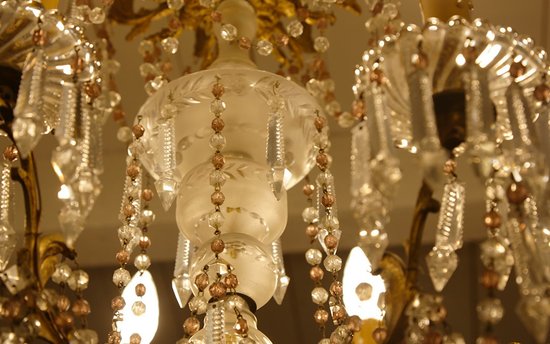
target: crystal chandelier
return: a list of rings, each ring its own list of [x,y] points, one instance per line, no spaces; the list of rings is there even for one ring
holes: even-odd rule
[[[180,307],[190,309],[179,343],[270,343],[254,313],[272,298],[281,305],[291,279],[285,269],[281,239],[288,220],[287,190],[302,181],[306,204],[302,214],[309,247],[304,255],[310,271],[314,323],[320,328],[320,337],[307,339],[322,344],[355,343],[466,343],[446,320],[447,311],[441,294],[459,264],[456,251],[462,248],[467,187],[459,175],[457,164],[471,164],[485,189],[486,213],[480,226],[486,227],[487,239],[481,243],[482,283],[488,294],[475,308],[484,329],[476,343],[498,343],[493,328],[503,317],[504,309],[497,295],[514,275],[520,291],[517,313],[537,343],[546,343],[550,325],[550,246],[548,181],[550,122],[547,56],[530,38],[480,19],[469,20],[470,0],[420,0],[425,19],[423,27],[403,23],[397,0],[367,0],[367,48],[355,70],[354,99],[350,112],[342,111],[323,54],[331,47],[325,31],[335,23],[337,7],[358,13],[362,8],[353,0],[272,1],[240,0],[166,0],[138,9],[133,1],[111,0],[32,1],[0,0],[0,128],[7,140],[0,177],[0,336],[2,343],[29,343],[39,339],[52,343],[99,344],[99,335],[86,325],[90,307],[84,296],[90,277],[78,264],[74,247],[101,192],[103,128],[110,115],[119,126],[116,137],[128,147],[117,238],[120,244],[112,281],[120,293],[111,300],[112,324],[105,343],[153,343],[159,320],[159,303],[151,267],[149,228],[156,217],[150,207],[156,193],[165,211],[174,205],[179,232],[172,287]],[[351,206],[358,225],[357,242],[344,266],[339,247],[341,236],[328,126],[330,116],[351,132]],[[398,149],[414,155],[423,174],[404,260],[387,250],[390,215],[403,174]],[[129,39],[139,38],[140,72],[148,97],[131,124],[126,120],[115,76],[121,64],[114,59],[116,48],[110,34],[118,23],[130,26]],[[40,233],[41,198],[34,153],[41,136],[52,133],[58,141],[50,160],[60,183],[58,197],[63,204],[59,214],[60,235]],[[172,59],[183,43],[179,38],[185,30],[193,32],[199,70],[174,77]],[[436,293],[420,289],[418,281],[422,263],[420,251],[427,215],[439,212],[434,245],[424,262]],[[14,181],[22,185],[26,214],[22,247],[17,245],[13,210]],[[260,69],[253,59],[272,55],[279,65],[276,73]],[[435,192],[442,192],[441,201],[432,198]]]

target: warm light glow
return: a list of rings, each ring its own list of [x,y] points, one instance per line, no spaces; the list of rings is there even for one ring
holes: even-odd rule
[[[62,184],[59,191],[58,192],[58,199],[63,200],[68,200],[72,198],[72,189],[68,186],[64,184]]]
[[[122,343],[129,343],[129,339],[132,334],[137,333],[141,336],[141,344],[148,344],[152,342],[158,328],[159,318],[159,302],[156,287],[151,274],[146,270],[142,272],[137,272],[124,290],[122,295],[126,301],[126,305],[122,311],[124,321],[119,323],[119,327],[122,337]],[[146,306],[145,313],[139,316],[135,315],[132,311],[132,305],[140,299]],[[146,292],[144,296],[140,297],[136,296],[135,287],[140,283],[146,286]]]
[[[466,62],[465,58],[463,54],[458,54],[455,60],[456,64],[459,66],[464,66]]]
[[[476,59],[476,63],[482,68],[486,68],[498,55],[503,47],[499,44],[488,44]]]
[[[343,282],[343,287],[344,291],[343,300],[347,311],[349,315],[356,315],[363,319],[374,319],[381,320],[383,316],[383,312],[378,306],[378,302],[380,295],[386,291],[384,281],[380,275],[373,275],[371,272],[371,265],[363,250],[357,246],[352,249],[350,253],[344,269]],[[362,283],[369,283],[372,287],[372,296],[367,300],[361,301],[356,293],[356,287]]]

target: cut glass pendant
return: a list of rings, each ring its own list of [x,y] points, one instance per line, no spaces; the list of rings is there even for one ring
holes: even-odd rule
[[[172,285],[173,291],[180,308],[185,308],[189,300],[192,295],[191,283],[188,274],[183,274],[173,278]]]
[[[15,248],[16,244],[16,234],[11,225],[4,221],[0,225],[0,271],[3,271],[6,267],[13,252]]]
[[[386,249],[389,244],[388,234],[384,230],[378,229],[374,229],[369,231],[368,230],[364,230],[360,232],[360,236],[359,247],[362,248],[371,264],[371,271],[375,271],[377,269]]]
[[[14,295],[26,288],[31,282],[28,276],[20,270],[16,263],[10,267],[0,274],[0,278],[8,289],[11,294]]]
[[[169,210],[177,194],[178,185],[177,181],[172,178],[161,178],[155,182],[155,186],[163,207],[165,211]]]
[[[550,328],[550,301],[546,298],[536,295],[528,295],[521,298],[517,306],[516,311],[520,319],[531,335],[535,338],[536,342],[540,344],[547,343],[546,339]]]
[[[330,234],[334,235],[338,240],[339,242],[341,235],[342,231],[338,229],[333,229],[329,231],[327,228],[323,228],[319,230],[319,233],[317,237],[319,242],[322,247],[325,254],[329,255],[330,253],[328,247],[327,247],[325,242],[325,238]],[[333,253],[334,255],[337,251],[337,247],[336,247]]]
[[[430,276],[436,291],[441,292],[449,280],[456,269],[458,264],[458,258],[455,252],[450,248],[436,248],[432,249],[426,258]]]
[[[58,216],[58,220],[66,240],[66,242],[69,247],[73,247],[77,239],[84,229],[85,219],[81,214],[77,207],[74,207],[70,205],[66,205],[60,212]]]
[[[281,274],[278,278],[276,287],[275,292],[273,296],[273,298],[278,305],[281,305],[284,299],[287,290],[289,285],[290,279],[286,274]]]
[[[34,148],[40,139],[44,128],[42,123],[38,119],[31,117],[23,117],[21,118],[16,118],[12,126],[13,135],[15,140],[17,144],[18,150],[23,158],[27,157]]]

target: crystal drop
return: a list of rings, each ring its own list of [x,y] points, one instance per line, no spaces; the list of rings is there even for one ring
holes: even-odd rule
[[[316,37],[314,41],[314,49],[318,52],[323,53],[327,51],[330,45],[330,43],[327,37],[321,36],[317,37]]]
[[[297,20],[293,20],[287,25],[286,29],[288,34],[293,37],[298,37],[301,35],[302,35],[304,28],[301,22]]]
[[[0,271],[3,271],[6,267],[13,252],[15,248],[16,244],[16,234],[10,224],[4,221],[5,222],[0,223]]]
[[[212,113],[218,115],[225,111],[226,107],[226,104],[223,100],[219,99],[214,99],[211,103],[210,110]]]
[[[133,137],[132,134],[132,129],[127,126],[121,126],[117,131],[117,139],[121,142],[126,143],[131,142]]]
[[[148,269],[151,264],[151,262],[150,257],[146,254],[142,253],[138,255],[137,255],[134,260],[134,266],[139,270],[144,270]]]
[[[131,143],[128,147],[128,151],[129,155],[133,157],[137,157],[145,153],[146,151],[146,147],[142,141],[140,139],[139,141],[135,141]]]
[[[317,265],[321,263],[323,257],[321,251],[317,249],[312,248],[307,250],[305,255],[307,263],[313,266],[313,265]]]
[[[210,185],[215,186],[222,186],[224,185],[227,178],[226,174],[223,171],[219,170],[212,170],[212,171],[209,176]]]
[[[338,123],[340,127],[345,128],[349,128],[355,124],[356,120],[356,119],[351,113],[346,111],[347,112],[344,112],[338,116]]]
[[[290,278],[284,274],[278,277],[275,291],[273,297],[275,301],[278,305],[281,305],[283,301],[290,282]]]
[[[177,194],[178,187],[178,183],[173,179],[165,178],[161,178],[155,182],[155,186],[163,207],[165,211],[169,210]]]
[[[329,297],[329,293],[328,292],[325,288],[321,287],[317,287],[312,290],[311,295],[313,303],[314,303],[318,305],[322,305],[326,303]]]
[[[184,0],[167,0],[167,4],[169,8],[176,11],[181,9],[184,6],[185,2]]]
[[[53,273],[52,274],[51,278],[53,282],[58,284],[67,282],[72,273],[72,269],[71,268],[68,264],[64,263],[60,263],[58,264],[57,264]]]
[[[138,48],[138,52],[143,56],[149,55],[153,53],[155,49],[154,45],[152,41],[147,39],[141,41]]]
[[[547,338],[550,327],[550,321],[548,308],[539,296],[532,295],[522,296],[517,306],[516,312],[525,327],[532,336],[536,339],[537,343],[547,343]]]
[[[210,138],[210,142],[209,140],[210,147],[214,149],[214,150],[218,150],[220,151],[225,147],[226,143],[226,139],[224,135],[220,133],[214,133]]]
[[[302,217],[304,222],[309,223],[313,223],[318,221],[319,214],[317,210],[313,207],[306,207],[302,213]]]
[[[8,289],[10,293],[14,295],[26,288],[31,282],[27,274],[21,272],[19,267],[15,264],[4,270],[2,274],[0,274],[0,278]]]
[[[56,173],[61,181],[71,180],[73,176],[77,166],[78,158],[78,152],[75,145],[69,143],[57,147],[52,154],[51,163]]]
[[[105,14],[104,10],[100,7],[97,7],[89,11],[88,16],[91,23],[96,24],[100,24],[104,22],[105,20]]]
[[[476,308],[478,317],[479,320],[484,323],[493,325],[501,321],[504,314],[504,309],[500,299],[496,298],[486,298],[478,303]]]
[[[74,291],[82,291],[86,289],[87,289],[89,281],[89,276],[85,271],[81,270],[73,270],[67,282],[68,286]]]
[[[99,342],[98,336],[96,332],[90,329],[76,329],[72,334],[72,336],[70,340],[69,339],[69,344],[98,344]]]
[[[267,56],[271,54],[273,50],[273,44],[270,42],[266,40],[261,40],[257,42],[256,46],[256,50],[258,53],[259,54],[263,56]]]
[[[208,222],[209,226],[215,229],[216,229],[220,228],[223,224],[225,220],[224,215],[219,211],[214,211],[208,215]]]
[[[75,197],[79,204],[82,215],[85,217],[91,210],[95,201],[101,190],[101,185],[97,177],[90,171],[85,169],[78,172],[78,177],[73,184],[72,187]]]
[[[342,260],[339,256],[335,255],[329,255],[325,258],[324,263],[324,265],[327,271],[334,273],[340,271],[342,266]]]
[[[378,268],[379,264],[383,257],[385,251],[389,243],[388,235],[384,230],[374,229],[369,231],[361,231],[360,242],[359,244],[365,253],[371,264],[372,271],[374,271]]]
[[[173,54],[177,52],[179,45],[179,40],[174,37],[167,37],[161,41],[161,45],[163,49],[166,53]]]
[[[152,95],[161,88],[165,85],[167,84],[167,80],[162,77],[164,76],[158,75],[160,76],[156,76],[153,80],[148,81],[145,85],[145,89],[146,93],[150,96]]]
[[[191,282],[189,278],[186,274],[182,274],[172,279],[172,288],[179,305],[180,305],[180,308],[184,308],[189,300],[189,298],[193,295],[191,287]]]
[[[143,315],[146,311],[146,305],[141,301],[137,301],[133,303],[131,308],[134,315],[139,316]]]
[[[58,216],[58,220],[59,222],[68,246],[70,247],[74,247],[74,244],[84,229],[85,222],[85,218],[81,214],[78,208],[68,205],[62,208]]]
[[[232,41],[236,39],[238,33],[237,29],[234,25],[230,24],[223,24],[221,27],[221,36],[224,40],[228,41]]]
[[[320,230],[317,238],[323,250],[327,255],[330,254],[330,251],[326,245],[325,240],[326,237],[330,234],[336,237],[337,240],[339,241],[341,237],[341,230],[337,229],[333,229],[329,231],[327,228],[335,228],[330,225],[327,226],[326,221],[323,221],[323,228]],[[336,246],[333,253],[335,253],[338,247],[339,246]]]
[[[153,64],[151,63],[144,63],[139,66],[140,75],[144,78],[151,76],[155,77],[161,74],[161,72],[159,68]]]
[[[270,185],[271,189],[277,200],[281,199],[284,186],[284,178],[285,170],[284,166],[273,166],[268,173],[267,178]]]
[[[15,141],[16,141],[18,150],[22,157],[26,158],[36,145],[41,137],[43,130],[44,130],[43,125],[38,119],[31,117],[26,117],[22,118],[16,118],[12,125],[12,130]]]
[[[360,301],[366,301],[370,299],[372,295],[372,287],[369,283],[364,282],[360,283],[359,283],[355,289],[355,292],[358,297]]]
[[[191,312],[195,312],[200,315],[206,313],[207,309],[208,303],[205,297],[201,295],[193,297],[189,303],[189,308]]]
[[[436,291],[441,292],[449,280],[456,269],[458,264],[458,258],[456,254],[453,250],[446,248],[434,248],[426,258],[430,276]]]
[[[121,268],[116,269],[113,274],[113,278],[112,280],[115,286],[119,286],[123,287],[127,285],[130,281],[131,280],[131,276],[129,271],[121,267]]]

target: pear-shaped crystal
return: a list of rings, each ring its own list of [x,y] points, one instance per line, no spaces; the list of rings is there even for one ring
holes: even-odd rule
[[[58,219],[62,230],[66,240],[66,242],[69,247],[73,247],[80,234],[81,234],[84,228],[85,220],[78,208],[68,205],[62,208],[58,216]]]
[[[275,166],[270,169],[267,176],[272,191],[276,199],[280,200],[282,196],[283,188],[284,174],[285,170],[284,166]]]
[[[320,229],[317,238],[325,254],[329,255],[330,251],[327,246],[325,242],[325,238],[330,234],[331,234],[336,237],[339,243],[342,231],[338,229],[332,229],[329,233],[329,230],[325,228],[321,228],[323,229]],[[336,246],[334,249],[333,253],[334,255],[337,251],[338,247]]]
[[[436,248],[432,249],[426,258],[430,276],[436,291],[441,292],[458,266],[458,258],[455,252],[449,248]]]
[[[169,210],[177,194],[178,185],[177,181],[172,178],[161,178],[155,182],[155,186],[163,207],[165,211]]]
[[[82,214],[85,218],[89,214],[97,197],[101,191],[101,185],[98,178],[88,168],[84,168],[78,172],[78,176],[73,182],[72,189],[75,195],[75,199],[78,203]]]
[[[359,246],[362,248],[370,262],[372,271],[374,271],[377,269],[380,262],[389,243],[388,235],[385,231],[378,229],[374,229],[366,232],[366,230],[360,232],[360,239]]]
[[[278,305],[281,305],[283,301],[290,282],[290,278],[284,274],[283,274],[278,277],[276,288],[273,297],[273,298]]]
[[[517,306],[516,311],[520,319],[529,332],[536,340],[536,342],[540,344],[547,343],[547,338],[550,327],[550,301],[544,297],[532,295],[528,295],[521,298]]]
[[[191,283],[189,277],[185,274],[181,275],[173,278],[172,285],[173,291],[180,307],[181,308],[185,308],[191,296],[193,295],[191,287]]]
[[[10,224],[4,221],[0,222],[0,271],[3,271],[6,267],[13,252],[15,248],[16,244],[16,234]]]
[[[18,150],[23,158],[27,157],[34,148],[38,142],[41,137],[43,130],[43,124],[37,119],[32,116],[24,117],[16,118],[12,126],[13,135],[15,140],[17,144]]]
[[[78,152],[73,144],[68,143],[58,147],[53,151],[51,159],[51,163],[54,169],[54,170],[61,182],[68,181],[72,180],[77,166],[78,158]]]

